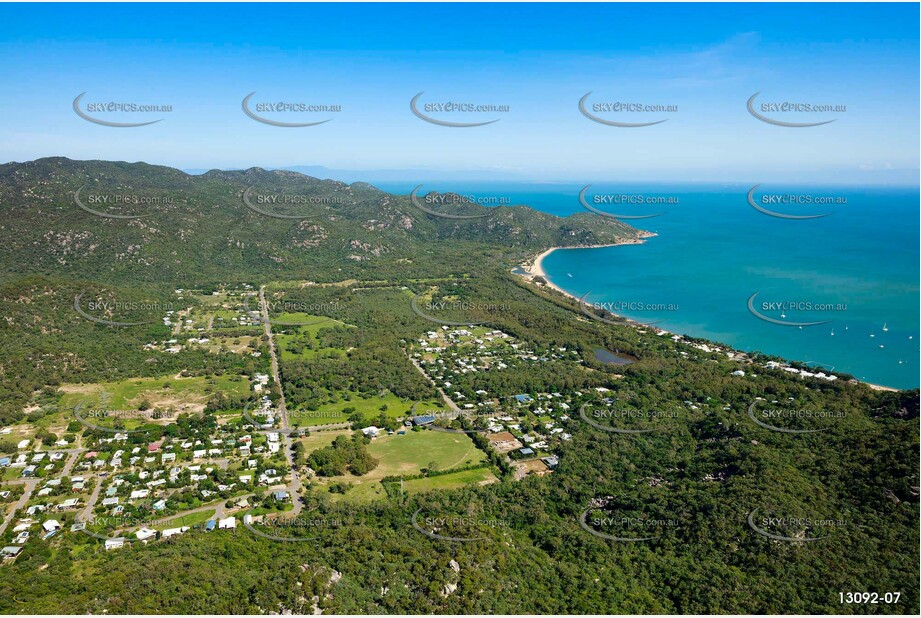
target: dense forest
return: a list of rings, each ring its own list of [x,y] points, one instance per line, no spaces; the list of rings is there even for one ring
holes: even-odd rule
[[[244,529],[192,534],[108,553],[93,536],[66,533],[51,543],[31,543],[13,563],[0,565],[0,613],[265,613],[269,612],[380,613],[917,613],[919,609],[919,392],[881,392],[842,376],[834,382],[807,379],[762,365],[767,357],[750,353],[745,377],[732,376],[740,361],[634,326],[591,319],[561,293],[523,282],[509,271],[547,247],[636,240],[636,230],[590,215],[559,219],[518,206],[467,222],[441,218],[415,210],[408,197],[284,172],[210,172],[198,177],[150,165],[46,159],[0,167],[0,259],[4,265],[0,291],[0,426],[28,419],[27,405],[62,384],[200,371],[202,376],[265,371],[265,358],[201,351],[154,355],[142,345],[170,334],[159,322],[135,328],[111,328],[83,319],[72,310],[75,296],[150,299],[167,304],[175,288],[250,283],[332,319],[312,340],[293,340],[296,352],[309,346],[345,348],[349,353],[289,359],[282,363],[283,388],[290,407],[316,408],[343,391],[367,395],[385,390],[409,399],[431,398],[435,390],[409,359],[411,343],[440,326],[414,311],[414,298],[429,306],[452,305],[437,319],[488,324],[544,354],[562,350],[581,363],[556,361],[473,377],[498,395],[575,390],[594,402],[599,388],[639,409],[679,409],[664,431],[628,435],[602,431],[574,417],[566,428],[572,435],[551,475],[478,486],[416,494],[389,492],[387,499],[358,505],[312,495],[309,515],[342,523],[315,531],[310,542],[275,542]],[[71,193],[87,183],[113,192],[150,191],[173,199],[127,222],[90,215],[73,204]],[[758,397],[837,412],[817,433],[790,434],[767,430],[750,420],[748,408]],[[302,221],[255,214],[240,199],[250,185],[260,190],[326,196],[327,204]],[[366,473],[377,465],[357,435],[311,453],[307,460],[328,475]],[[465,523],[444,533],[477,538],[471,542],[443,541],[415,531],[414,516]],[[815,542],[785,542],[761,534],[749,522],[755,512],[759,520],[812,521],[806,526],[775,525],[775,533],[814,535]],[[594,533],[606,518],[644,522],[632,535],[647,540],[620,542]],[[840,605],[838,592],[902,592],[897,605]],[[595,359],[598,347],[635,357],[630,365],[610,365]],[[152,317],[134,312],[109,317],[135,321]],[[211,411],[242,403],[214,400]],[[288,285],[301,280],[345,285]],[[282,324],[275,332],[297,335]]]

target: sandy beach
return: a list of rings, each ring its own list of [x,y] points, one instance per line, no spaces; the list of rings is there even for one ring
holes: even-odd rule
[[[580,299],[574,295],[564,290],[550,281],[542,265],[545,258],[557,249],[592,249],[630,244],[639,244],[643,242],[643,237],[629,241],[620,243],[574,247],[552,247],[539,254],[534,258],[519,265],[522,272],[518,274],[531,283],[535,278],[540,277],[546,286],[579,303]],[[669,331],[656,327],[649,326],[622,316],[617,316],[634,326],[646,328],[653,328],[661,333],[674,334]],[[871,383],[858,381],[874,390],[883,391],[898,392],[899,389]],[[745,352],[738,351],[744,356]]]
[[[618,243],[565,247],[552,247],[541,253],[531,260],[521,264],[519,267],[524,272],[521,276],[530,281],[537,277],[541,277],[547,286],[568,297],[579,302],[578,298],[554,284],[549,279],[542,266],[544,259],[554,251],[558,249],[593,249],[626,245],[642,244],[646,238],[654,237],[655,233],[646,233],[639,237]]]

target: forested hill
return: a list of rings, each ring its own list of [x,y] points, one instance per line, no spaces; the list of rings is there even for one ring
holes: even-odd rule
[[[553,246],[578,246],[613,243],[640,238],[642,233],[618,221],[583,212],[563,219],[521,206],[482,207],[459,195],[428,194],[423,187],[415,198],[390,194],[363,183],[346,184],[287,172],[253,168],[243,171],[213,171],[194,177],[175,169],[141,163],[72,160],[55,156],[30,162],[0,165],[0,255],[6,277],[27,274],[82,277],[99,281],[172,282],[188,285],[273,278],[342,279],[350,276],[385,277],[397,266],[401,275],[430,274],[433,262],[458,265],[472,252],[487,248],[497,257],[517,257]],[[416,258],[427,254],[443,257],[419,267]]]
[[[366,428],[359,404],[388,422],[388,409],[409,416],[450,379],[453,391],[488,395],[522,432],[554,439],[552,473],[519,477],[485,438],[487,413],[454,426],[486,459],[496,482],[447,485],[431,445],[404,480],[404,450],[394,451],[395,476],[381,477],[379,496],[366,492],[370,479],[328,483],[302,473],[302,515],[267,538],[246,528],[189,533],[107,552],[99,537],[72,530],[79,511],[51,511],[32,519],[61,518],[62,533],[30,537],[19,556],[0,565],[0,614],[263,613],[388,614],[699,614],[856,613],[917,614],[919,606],[918,391],[881,392],[840,375],[834,381],[787,371],[773,359],[596,315],[555,291],[509,274],[508,266],[545,248],[637,240],[641,232],[590,213],[562,219],[521,207],[484,208],[446,195],[395,196],[361,183],[351,185],[261,169],[193,175],[144,164],[77,162],[57,158],[0,167],[0,423],[53,446],[60,435],[94,454],[67,472],[108,482],[174,466],[145,453],[167,435],[171,445],[202,430],[222,439],[251,432],[243,400],[261,398],[247,378],[271,371],[269,338],[249,304],[261,286],[282,376],[269,391],[307,419],[325,407]],[[145,406],[138,388],[150,379],[171,407],[187,384],[201,384],[203,413],[132,433],[139,463],[101,469],[95,464],[125,447],[77,416],[72,397],[97,391],[102,412]],[[203,496],[244,470],[213,467],[219,477],[193,487],[176,480],[177,496],[228,508],[229,496]],[[11,545],[24,508],[15,508],[25,485],[16,468],[4,468],[8,526],[0,547]],[[331,453],[314,441],[315,463],[368,464],[356,442]],[[131,486],[118,490],[141,520],[158,519],[153,495],[131,500]],[[878,604],[843,601],[846,593],[894,594],[898,601]],[[0,457],[31,455],[11,435],[0,440]],[[260,484],[252,504],[267,508],[270,486]],[[427,490],[410,491],[417,471],[426,470]],[[461,543],[449,527],[477,529]],[[627,364],[605,362],[598,351],[618,354]],[[262,468],[288,466],[280,453]],[[476,322],[463,346],[451,341]],[[53,497],[77,496],[64,484]],[[470,456],[454,458],[465,474]],[[48,475],[39,465],[33,488]]]

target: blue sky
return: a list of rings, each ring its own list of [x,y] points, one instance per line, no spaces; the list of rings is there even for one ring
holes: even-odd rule
[[[446,172],[485,170],[497,178],[547,180],[759,181],[917,183],[919,164],[919,69],[918,4],[759,4],[325,5],[0,5],[0,118],[0,161],[21,161],[51,155],[149,162],[183,168],[320,165],[340,169],[426,169]],[[108,128],[82,120],[72,110],[73,99],[83,91],[86,101],[118,101],[172,105],[171,113],[98,116],[121,122],[165,118],[158,124],[135,128]],[[844,113],[773,115],[791,121],[838,119],[829,125],[793,129],[759,122],[746,111],[746,99],[760,90],[762,102],[799,101],[848,106]],[[255,90],[255,100],[342,105],[339,114],[263,114],[284,121],[335,119],[317,127],[281,128],[257,123],[241,113],[241,99]],[[502,120],[479,128],[449,128],[426,123],[410,113],[409,100],[423,90],[423,102],[450,101],[509,105],[507,114],[430,115],[451,121]],[[669,118],[664,124],[639,128],[610,127],[588,120],[578,112],[578,99],[592,90],[591,102],[623,101],[678,106],[677,113],[608,115],[603,117],[631,122]]]

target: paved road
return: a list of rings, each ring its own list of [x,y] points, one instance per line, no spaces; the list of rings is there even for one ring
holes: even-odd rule
[[[434,381],[424,370],[418,363],[415,358],[411,358],[410,360],[419,372],[435,387],[451,410],[459,413],[463,412],[459,406],[446,394],[442,388],[438,387]]]
[[[271,367],[273,378],[279,389],[278,409],[283,439],[283,449],[291,477],[288,487],[293,507],[292,516],[296,517],[302,509],[300,498],[300,479],[295,467],[292,452],[292,441],[289,431],[289,424],[282,382],[280,376],[279,365],[277,353],[268,312],[268,307],[265,297],[265,285],[259,289],[260,310],[264,327],[264,331],[268,340],[271,360]]]
[[[95,482],[95,486],[86,506],[80,514],[79,521],[87,522],[92,517],[93,509],[98,499],[103,483],[104,478],[94,477]]]
[[[14,503],[4,516],[3,522],[0,525],[0,537],[5,532],[11,520],[11,515],[18,510],[25,508],[33,492],[41,479],[35,478],[19,481],[12,481],[8,484],[21,484],[25,485],[25,489],[22,495],[18,501]]]
[[[62,452],[68,452],[70,455],[59,477],[61,478],[70,476],[71,471],[73,467],[81,453],[85,452],[86,449],[71,449]]]

